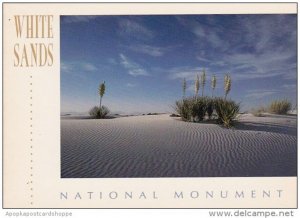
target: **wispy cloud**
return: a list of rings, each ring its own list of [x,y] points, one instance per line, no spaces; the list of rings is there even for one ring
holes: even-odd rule
[[[207,62],[209,63],[212,61],[199,55],[198,56],[197,54],[196,59],[203,62]]]
[[[112,65],[117,65],[118,63],[115,58],[109,58],[108,57],[107,62]]]
[[[184,18],[184,17],[177,16],[177,21],[184,27],[189,31],[194,34],[194,35],[201,46],[202,47],[206,46],[208,43],[211,47],[216,48],[222,49],[227,49],[228,45],[228,42],[223,39],[222,35],[219,34],[223,31],[223,26],[211,25],[207,25],[200,22],[196,20]]]
[[[132,88],[137,86],[137,84],[129,83],[128,84],[127,82],[126,87]]]
[[[70,72],[72,70],[73,66],[69,64],[67,64],[63,62],[61,62],[61,66],[60,67],[62,72]]]
[[[181,79],[185,78],[187,81],[191,81],[195,79],[195,76],[196,74],[201,72],[202,68],[198,67],[193,68],[187,67],[175,67],[177,68],[173,68],[168,71],[169,73],[169,78],[172,79]]]
[[[239,19],[239,25],[242,29],[244,37],[244,41],[248,46],[250,45],[258,52],[264,52],[268,49],[288,50],[292,49],[295,45],[296,33],[296,20],[290,19],[290,17],[283,15],[266,16],[260,16],[253,17],[245,16]],[[283,39],[285,43],[279,43]],[[291,50],[291,51],[295,52],[295,49]],[[285,33],[289,32],[289,34]]]
[[[131,19],[123,18],[122,17],[119,21],[119,33],[123,35],[126,35],[130,37],[142,39],[150,39],[154,37],[154,32],[149,29],[141,24]]]
[[[217,33],[218,32],[214,31],[211,27],[207,28],[200,25],[202,24],[196,24],[192,26],[192,31],[199,39],[200,40],[208,42],[211,46],[215,47],[219,47],[226,48],[225,46],[227,46],[227,42],[222,39]]]
[[[210,79],[210,75],[211,76],[213,75],[208,72],[210,72],[210,68],[206,67],[202,68],[203,67],[176,67],[169,70],[163,70],[168,73],[169,73],[169,79],[180,79],[180,80],[184,78],[188,81],[194,81],[197,74],[200,74],[204,68],[207,74],[207,79]]]
[[[260,99],[265,97],[279,94],[283,94],[284,93],[286,95],[296,90],[296,84],[284,84],[276,88],[264,89],[260,89],[262,88],[256,89],[248,90],[246,96],[245,94],[245,98],[247,98]]]
[[[215,17],[206,17],[202,19],[190,19],[178,16],[177,19],[179,23],[196,37],[196,43],[202,52],[197,55],[196,59],[212,67],[223,67],[223,71],[229,71],[234,75],[236,80],[242,80],[266,78],[279,76],[284,79],[296,79],[296,66],[292,63],[296,63],[296,19],[292,19],[288,16],[280,15],[269,16],[265,15],[258,15],[256,16],[236,16],[230,19],[230,23],[225,27],[216,21]],[[225,21],[228,16],[222,15]]]
[[[99,69],[96,66],[90,63],[86,62],[62,62],[61,64],[61,68],[62,72],[64,72],[68,73],[78,69],[84,72],[91,72],[96,71]]]
[[[281,86],[282,88],[290,90],[296,90],[297,86],[296,84],[285,84]]]
[[[224,56],[225,61],[230,65],[233,66],[232,71],[236,71],[238,79],[245,79],[268,78],[276,76],[280,76],[285,79],[289,79],[293,72],[296,72],[296,66],[293,64],[296,60],[296,50],[295,46],[296,40],[296,23],[286,16],[277,15],[275,16],[264,16],[262,20],[260,16],[252,18],[246,16],[240,19],[239,22],[240,29],[243,34],[243,44],[239,43],[239,45],[244,47],[243,52],[239,51],[239,46],[234,46],[233,54]],[[251,50],[246,53],[245,50]],[[285,33],[289,31],[289,35]],[[244,69],[240,68],[243,65]]]
[[[168,49],[166,48],[158,47],[149,45],[141,44],[137,44],[133,45],[127,46],[126,47],[135,52],[149,55],[155,57],[163,56]]]
[[[129,75],[136,77],[137,76],[147,76],[149,75],[148,72],[144,69],[138,64],[134,62],[128,58],[123,54],[120,54],[121,64],[125,69],[127,69]]]
[[[296,67],[292,65],[288,64],[290,60],[294,58],[294,55],[289,52],[266,52],[262,54],[236,54],[229,56],[224,57],[225,62],[231,66],[230,70],[235,76],[236,80],[251,79],[268,78],[276,76],[286,77],[289,71],[295,71]]]
[[[84,15],[80,16],[62,16],[61,21],[64,23],[73,23],[86,22],[90,22],[88,21],[93,20],[97,18],[97,16],[87,16]]]
[[[251,90],[246,93],[249,93],[245,95],[245,98],[249,98],[260,99],[265,97],[268,96],[276,94],[279,91],[277,90],[260,89],[257,89],[255,90]]]
[[[90,63],[81,63],[81,66],[83,70],[88,71],[96,71],[97,69],[97,67]]]

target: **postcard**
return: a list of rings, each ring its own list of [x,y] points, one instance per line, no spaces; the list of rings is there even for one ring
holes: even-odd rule
[[[297,208],[297,3],[3,3],[3,14],[3,204],[3,208]]]

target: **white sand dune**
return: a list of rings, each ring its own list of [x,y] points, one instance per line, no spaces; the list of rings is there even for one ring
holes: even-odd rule
[[[246,114],[240,117],[240,121],[235,129],[227,129],[215,124],[183,122],[168,115],[161,115],[126,117],[102,120],[90,119],[61,119],[61,154],[62,168],[61,177],[66,178],[91,178],[114,177],[213,177],[236,176],[240,177],[251,176],[297,176],[297,116],[278,116],[256,117]]]

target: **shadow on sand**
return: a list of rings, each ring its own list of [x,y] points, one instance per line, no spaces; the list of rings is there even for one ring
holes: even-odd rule
[[[260,131],[265,132],[276,133],[285,134],[293,136],[297,136],[297,129],[295,124],[295,126],[291,126],[282,124],[266,123],[251,122],[247,121],[243,121],[243,122],[237,122],[234,128],[235,130],[254,131]]]

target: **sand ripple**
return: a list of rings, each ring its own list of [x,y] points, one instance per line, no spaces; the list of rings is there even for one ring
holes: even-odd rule
[[[90,178],[113,177],[213,177],[236,176],[240,177],[249,176],[297,176],[297,139],[296,118],[284,117],[272,117],[256,118],[249,115],[242,117],[239,125],[233,130],[223,128],[214,124],[185,123],[176,118],[172,118],[167,115],[159,115],[157,116],[147,116],[127,117],[105,120],[94,120],[66,119],[61,121],[61,153],[62,169],[61,176],[65,178]]]

